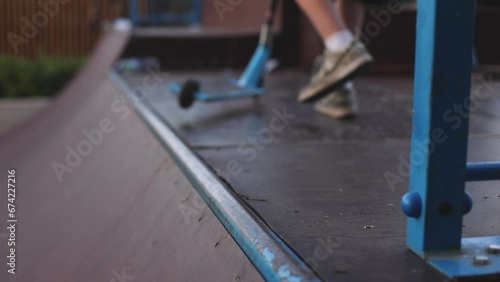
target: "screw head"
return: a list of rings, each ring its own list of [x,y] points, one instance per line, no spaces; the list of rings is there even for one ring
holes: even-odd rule
[[[500,254],[500,245],[494,244],[492,244],[488,246],[486,251],[491,254]]]
[[[489,260],[488,256],[484,255],[475,255],[473,259],[473,264],[479,266],[488,265],[490,261]]]

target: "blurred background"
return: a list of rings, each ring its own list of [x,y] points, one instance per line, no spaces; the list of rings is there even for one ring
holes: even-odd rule
[[[116,18],[129,18],[134,26],[132,37],[122,57],[137,65],[144,59],[158,63],[162,70],[170,72],[187,69],[204,69],[241,68],[247,63],[257,43],[260,25],[263,21],[268,0],[50,0],[2,0],[0,4],[0,121],[0,132],[4,132],[10,127],[24,120],[49,103],[52,97],[57,94],[86,61],[101,33]],[[365,33],[368,47],[378,62],[372,72],[410,74],[413,70],[416,15],[415,3],[409,2],[399,14],[392,14],[389,23],[381,22],[377,15],[387,7],[371,6],[367,8],[366,23],[374,22]],[[280,68],[298,68],[307,72],[315,56],[322,51],[322,43],[306,18],[302,15],[293,1],[282,1],[276,29],[277,34],[273,56],[279,60]],[[500,42],[495,39],[496,27],[500,26],[500,1],[490,0],[477,0],[476,36],[475,45],[479,69],[494,70],[500,63]]]

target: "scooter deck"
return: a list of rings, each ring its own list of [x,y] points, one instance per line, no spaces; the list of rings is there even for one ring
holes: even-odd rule
[[[219,85],[212,85],[212,91],[199,91],[195,93],[195,100],[202,102],[210,102],[226,100],[242,98],[249,97],[259,96],[263,94],[263,88],[243,88],[237,87],[233,85]],[[169,83],[169,89],[173,94],[177,95],[181,92],[182,86],[177,83]],[[205,88],[205,85],[202,86]]]

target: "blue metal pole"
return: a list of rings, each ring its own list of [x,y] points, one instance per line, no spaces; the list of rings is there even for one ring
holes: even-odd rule
[[[496,180],[500,180],[500,162],[488,162],[484,163],[468,163],[467,166],[466,181],[479,181]]]
[[[134,25],[135,26],[139,25],[140,20],[137,0],[129,0],[129,16],[131,20]]]
[[[259,88],[258,83],[264,73],[265,65],[269,58],[271,54],[271,46],[267,45],[259,44],[250,61],[243,73],[238,81],[238,86],[245,88]]]
[[[202,24],[201,23],[202,12],[201,5],[201,0],[192,0],[192,19],[191,24],[196,25]]]
[[[418,0],[416,61],[414,95],[414,109],[411,154],[412,169],[410,181],[410,192],[403,202],[403,209],[408,208],[407,245],[416,253],[422,256],[427,252],[460,249],[461,243],[462,219],[465,208],[464,201],[466,170],[466,159],[468,131],[468,122],[464,122],[461,127],[454,129],[444,114],[456,104],[465,106],[464,101],[469,98],[474,19],[474,0]]]

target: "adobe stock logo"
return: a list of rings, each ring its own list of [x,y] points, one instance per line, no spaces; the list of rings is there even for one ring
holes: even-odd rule
[[[216,0],[212,2],[212,4],[220,20],[220,21],[224,21],[224,14],[227,12],[233,12],[236,7],[243,3],[244,0]]]
[[[94,147],[99,146],[102,142],[104,138],[104,134],[108,134],[113,132],[116,127],[110,118],[103,118],[99,123],[99,127],[92,129],[89,131],[84,129],[81,132],[86,139],[79,141],[76,146],[76,150],[69,146],[66,146],[65,148],[67,152],[65,159],[66,163],[62,164],[56,161],[52,162],[52,167],[59,181],[62,182],[64,173],[71,173],[73,169],[79,166],[82,162],[84,157],[89,156],[92,152]]]
[[[53,161],[51,166],[59,182],[63,183],[63,176],[71,173],[84,162],[85,158],[89,156],[100,144],[104,142],[105,138],[115,131],[122,121],[126,119],[131,114],[131,109],[141,102],[153,91],[160,86],[164,79],[158,75],[158,70],[150,68],[146,68],[147,73],[142,80],[142,85],[138,85],[132,88],[124,90],[122,94],[125,97],[116,98],[111,102],[109,110],[112,114],[105,117],[94,123],[93,127],[89,130],[85,129],[81,130],[82,138],[74,146],[65,146],[65,157],[61,162]]]

